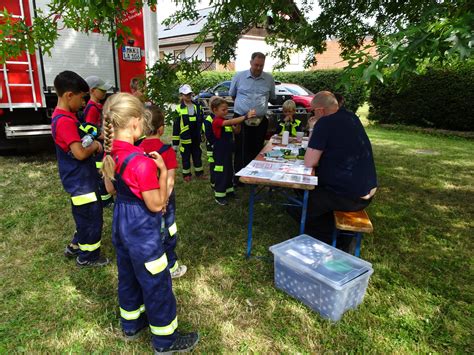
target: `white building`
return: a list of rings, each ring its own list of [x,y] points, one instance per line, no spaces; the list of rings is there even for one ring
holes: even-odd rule
[[[261,27],[257,27],[253,28],[241,37],[237,42],[236,55],[235,61],[227,64],[227,68],[220,64],[210,63],[210,59],[213,53],[213,47],[212,36],[209,36],[207,41],[201,44],[194,43],[194,41],[206,22],[212,7],[208,7],[197,11],[200,17],[193,21],[184,21],[180,23],[169,26],[160,25],[159,30],[159,42],[160,58],[163,58],[165,54],[170,54],[175,57],[188,58],[196,58],[202,60],[208,69],[213,70],[224,70],[239,71],[248,69],[251,54],[256,51],[262,52],[265,54],[270,54],[273,48],[265,43],[266,30]],[[292,57],[290,63],[282,70],[287,71],[299,71],[303,70],[304,54],[300,53],[295,53]],[[265,71],[271,72],[276,61],[273,57],[267,56],[265,67]]]

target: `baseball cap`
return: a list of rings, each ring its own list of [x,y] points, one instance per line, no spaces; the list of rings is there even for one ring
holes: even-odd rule
[[[101,90],[108,91],[111,87],[112,89],[112,84],[106,82],[97,76],[90,76],[85,79],[90,89],[97,88]]]
[[[180,94],[184,94],[185,95],[189,94],[193,92],[190,85],[186,84],[185,84],[181,86],[180,85],[179,92]]]

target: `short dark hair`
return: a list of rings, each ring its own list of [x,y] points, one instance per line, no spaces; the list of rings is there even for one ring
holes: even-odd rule
[[[266,59],[266,55],[260,52],[254,52],[253,54],[252,52],[251,59],[252,60],[253,60],[258,57],[259,58]]]
[[[143,88],[144,84],[144,82],[143,78],[137,77],[133,77],[130,82],[130,89],[136,91]]]
[[[63,96],[66,92],[70,91],[76,94],[83,92],[85,93],[89,92],[89,87],[87,83],[81,76],[76,73],[72,71],[63,71],[57,75],[54,81],[54,85],[56,93],[59,97]]]
[[[163,111],[157,106],[155,105],[151,105],[151,106],[147,108],[151,113],[151,120],[149,124],[151,132],[151,134],[155,134],[157,133],[159,128],[163,126],[164,126],[165,122],[164,115]]]
[[[212,112],[220,106],[224,104],[228,105],[228,103],[225,99],[221,97],[214,96],[210,98],[209,103],[211,110]]]

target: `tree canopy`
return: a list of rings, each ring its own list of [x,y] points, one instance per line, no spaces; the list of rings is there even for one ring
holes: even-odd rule
[[[214,44],[213,59],[223,63],[231,62],[235,55],[238,38],[256,25],[265,25],[268,31],[267,42],[275,47],[273,55],[278,58],[280,66],[289,62],[291,53],[302,50],[307,54],[305,65],[309,66],[315,63],[315,54],[324,52],[327,38],[337,38],[341,46],[343,58],[348,60],[345,79],[347,83],[354,79],[361,79],[370,84],[387,76],[403,82],[407,73],[419,72],[431,64],[449,65],[472,57],[474,34],[472,26],[474,22],[473,2],[469,0],[323,0],[316,1],[302,0],[297,5],[289,0],[260,1],[248,0],[235,0],[219,1],[211,0],[210,4],[213,8],[197,40],[202,41],[211,37]],[[46,54],[51,49],[62,27],[66,27],[85,32],[99,31],[115,39],[119,45],[130,35],[130,31],[120,22],[131,5],[140,10],[144,5],[157,6],[157,0],[140,1],[122,0],[95,1],[91,0],[51,0],[48,11],[38,11],[31,26],[13,17],[3,8],[0,19],[0,62],[17,55],[26,50],[31,52],[40,47]],[[197,18],[199,0],[174,0],[178,8],[183,8],[167,19],[168,24]],[[195,73],[198,63],[194,61],[194,66],[175,62],[169,65],[168,61],[180,61],[168,56],[155,70],[178,70],[184,67],[187,72]],[[319,6],[319,15],[311,19],[306,15]],[[377,55],[371,55],[367,47],[375,47]]]

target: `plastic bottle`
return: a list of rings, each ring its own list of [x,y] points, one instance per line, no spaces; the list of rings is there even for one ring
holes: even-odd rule
[[[86,148],[88,147],[92,144],[94,140],[94,135],[90,134],[86,134],[83,138],[82,136],[81,143],[84,148]]]
[[[282,145],[288,145],[289,141],[289,131],[284,131],[282,135]]]

